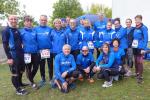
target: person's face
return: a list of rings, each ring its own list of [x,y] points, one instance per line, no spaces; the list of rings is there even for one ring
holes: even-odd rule
[[[64,21],[61,22],[62,27],[66,27],[67,23]]]
[[[68,25],[70,21],[70,17],[66,17],[66,21]]]
[[[80,21],[81,26],[82,25],[84,25],[84,20],[82,18]]]
[[[87,21],[84,21],[84,27],[89,27],[90,25],[91,24]]]
[[[58,31],[61,27],[61,22],[60,21],[56,21],[54,24],[55,27]]]
[[[118,47],[119,45],[118,41],[114,41],[113,44],[114,47]]]
[[[75,29],[76,25],[76,22],[70,22],[69,24],[71,29]]]
[[[9,16],[9,19],[8,19],[11,26],[13,27],[17,27],[17,24],[18,20],[17,16],[11,15],[13,16]]]
[[[107,54],[108,54],[108,50],[109,52],[108,47],[107,45],[104,45],[103,48],[102,48],[104,53]]]
[[[45,16],[41,16],[40,19],[40,25],[42,26],[46,26],[47,24],[47,17]]]
[[[84,56],[88,55],[89,51],[88,48],[84,48],[82,49],[82,53]]]
[[[115,28],[119,28],[120,26],[120,25],[119,21],[116,21],[114,22]]]
[[[100,21],[103,21],[104,17],[105,16],[101,15],[99,17]]]
[[[107,26],[106,26],[108,30],[112,28],[112,24],[111,23],[107,23]]]
[[[130,20],[126,20],[126,25],[129,29],[131,27],[132,23]]]
[[[32,20],[25,20],[24,22],[24,26],[28,28],[31,28],[32,26]]]
[[[65,47],[63,50],[64,55],[69,55],[70,53],[70,48],[69,47]]]
[[[141,24],[142,22],[143,21],[139,18],[135,18],[135,23],[137,26]]]

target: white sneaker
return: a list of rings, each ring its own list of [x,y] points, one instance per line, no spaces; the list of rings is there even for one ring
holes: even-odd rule
[[[110,87],[112,86],[112,82],[109,82],[105,81],[103,85],[101,86],[105,88]]]

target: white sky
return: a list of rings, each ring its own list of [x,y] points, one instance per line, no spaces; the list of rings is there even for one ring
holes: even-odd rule
[[[49,16],[52,15],[53,7],[52,9],[53,3],[54,3],[58,0],[16,0],[19,1],[21,4],[22,5],[24,4],[26,6],[26,10],[27,14],[31,15],[36,18],[36,20],[38,19],[41,14],[45,14]],[[84,11],[88,9],[87,8],[88,6],[89,8],[92,3],[97,4],[104,4],[109,7],[112,7],[112,0],[79,0],[79,3],[80,1],[82,7]]]

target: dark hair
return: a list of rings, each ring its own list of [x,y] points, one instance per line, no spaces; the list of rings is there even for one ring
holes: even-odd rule
[[[140,18],[142,21],[142,15],[137,15],[136,14],[135,19],[137,18]]]
[[[32,21],[32,20],[31,16],[27,15],[25,15],[23,19],[25,21]]]
[[[114,22],[117,21],[118,21],[120,25],[120,18],[116,18],[115,17]]]
[[[110,53],[110,45],[108,43],[104,43],[102,47],[103,48],[103,46],[107,46],[108,48],[108,53]],[[103,51],[103,49],[101,50]]]
[[[126,22],[127,20],[131,21],[132,24],[132,19],[128,18],[127,17]]]
[[[116,41],[118,42],[118,48],[120,44],[120,40],[118,38],[114,38],[112,41],[112,46],[113,44],[113,42]]]

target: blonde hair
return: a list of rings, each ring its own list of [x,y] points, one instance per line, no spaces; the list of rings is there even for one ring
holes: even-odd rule
[[[55,22],[60,22],[61,23],[62,22],[61,19],[57,18],[55,20],[54,18],[53,24],[57,23]]]

